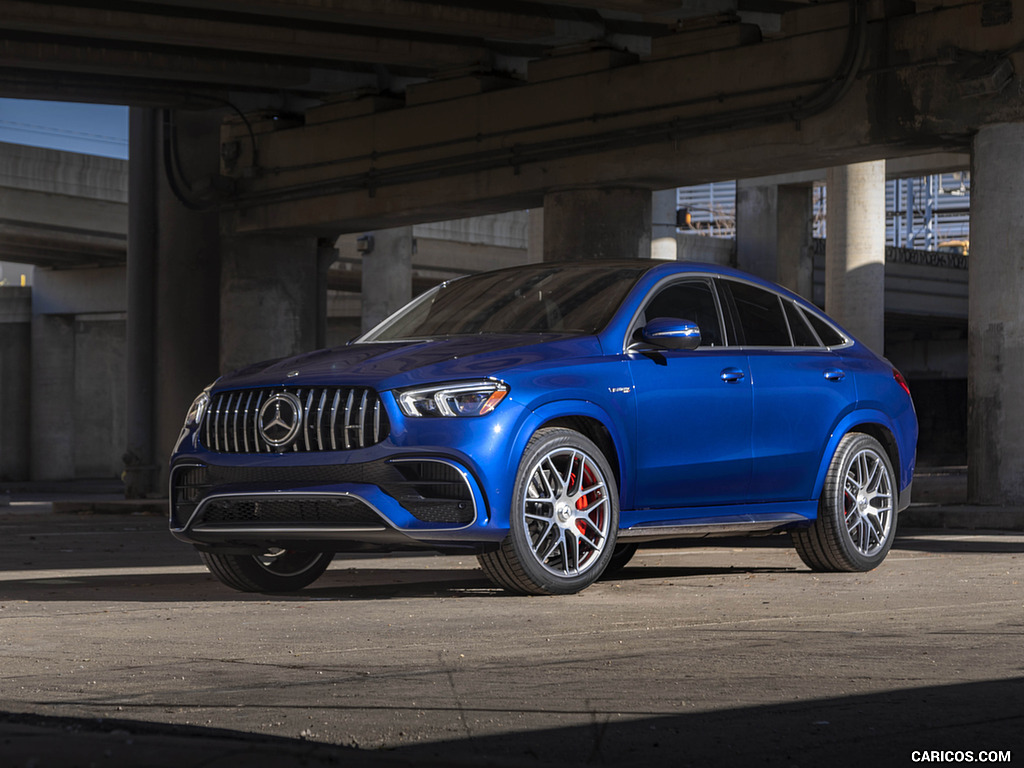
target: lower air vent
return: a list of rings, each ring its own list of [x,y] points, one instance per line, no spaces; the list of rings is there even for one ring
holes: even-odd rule
[[[236,498],[214,499],[205,505],[196,526],[213,525],[302,525],[306,524],[337,525],[381,524],[381,518],[358,499],[347,497],[269,499],[249,498]]]

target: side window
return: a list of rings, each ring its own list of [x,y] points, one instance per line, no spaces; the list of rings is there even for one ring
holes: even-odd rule
[[[794,345],[800,347],[817,347],[821,345],[814,333],[808,325],[802,313],[791,301],[783,300],[783,304],[789,324],[793,340]]]
[[[807,311],[806,316],[823,344],[829,347],[842,346],[847,340],[831,326],[813,313]]]
[[[645,309],[643,323],[659,317],[687,320],[697,324],[701,332],[701,346],[723,346],[723,338],[719,313],[712,286],[705,280],[691,280],[671,284],[660,291],[651,299]]]
[[[737,315],[742,345],[748,346],[773,347],[788,347],[792,344],[780,296],[750,284],[733,281],[727,281]]]

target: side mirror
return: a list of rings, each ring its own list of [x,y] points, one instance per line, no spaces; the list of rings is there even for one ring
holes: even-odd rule
[[[701,336],[699,328],[695,323],[685,320],[670,318],[655,318],[642,328],[640,334],[643,341],[666,349],[693,350],[701,345]]]

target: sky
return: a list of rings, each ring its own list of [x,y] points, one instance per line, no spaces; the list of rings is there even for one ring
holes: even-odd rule
[[[118,106],[25,100],[0,98],[0,142],[34,146],[123,159],[128,158],[128,108]]]

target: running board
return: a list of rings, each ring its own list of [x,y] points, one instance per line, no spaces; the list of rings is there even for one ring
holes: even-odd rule
[[[754,534],[779,532],[800,524],[807,524],[811,521],[800,515],[791,513],[753,520],[711,522],[706,519],[689,523],[666,525],[638,526],[618,531],[617,540],[642,541],[652,541],[661,539],[684,538],[695,538]]]

